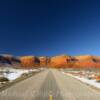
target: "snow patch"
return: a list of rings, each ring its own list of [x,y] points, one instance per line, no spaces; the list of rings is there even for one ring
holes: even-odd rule
[[[100,89],[100,83],[96,82],[96,80],[95,79],[91,80],[88,79],[84,77],[76,76],[73,75],[69,73],[61,72],[64,74],[68,75],[81,81],[82,82],[90,85]]]
[[[13,73],[5,74],[3,75],[11,81],[14,80],[22,75],[22,73],[20,72],[11,72]]]
[[[40,70],[36,69],[30,69],[26,70],[16,69],[12,69],[8,71],[10,72],[8,73],[4,73],[4,76],[10,80],[11,81],[12,81],[18,78],[23,74],[26,73],[27,74],[31,72],[38,72]]]

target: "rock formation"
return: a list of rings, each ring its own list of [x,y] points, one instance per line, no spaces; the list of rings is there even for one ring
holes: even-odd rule
[[[48,67],[57,68],[100,68],[100,57],[88,55],[78,56],[74,56],[62,55],[50,57],[42,56],[43,57],[29,56],[24,56],[17,58],[19,57],[15,57],[11,55],[1,55],[0,58],[0,68],[1,66],[5,67],[8,66],[13,67],[28,68],[37,68],[41,67],[50,68]]]

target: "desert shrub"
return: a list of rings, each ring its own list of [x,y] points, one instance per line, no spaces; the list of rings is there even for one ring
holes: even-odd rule
[[[5,77],[0,77],[0,82],[5,82],[9,81],[9,79]]]

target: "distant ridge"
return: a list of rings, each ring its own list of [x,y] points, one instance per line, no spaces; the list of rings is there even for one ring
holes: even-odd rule
[[[51,57],[43,56],[38,57],[34,56],[26,56],[16,57],[12,55],[4,54],[2,55],[0,55],[0,68],[1,66],[3,67],[10,66],[8,67],[13,67],[28,68],[35,68],[44,67],[49,68],[47,67],[60,68],[100,68],[100,58],[99,56],[89,55],[72,56],[68,55],[59,55]]]

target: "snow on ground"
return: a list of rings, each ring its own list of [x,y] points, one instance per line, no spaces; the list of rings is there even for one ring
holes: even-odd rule
[[[95,87],[100,89],[100,83],[96,82],[96,80],[95,79],[91,80],[88,79],[84,77],[76,76],[73,75],[69,73],[61,72],[64,74],[68,75],[81,81],[82,82]]]
[[[31,72],[38,72],[40,70],[38,69],[28,69],[30,70],[24,69],[9,69],[9,73],[4,73],[4,77],[8,78],[11,82],[12,81],[16,79],[22,75],[22,74],[26,73],[27,74]]]
[[[22,72],[18,71],[20,72],[14,72],[7,74],[6,73],[3,75],[11,81],[14,80],[22,75]]]

